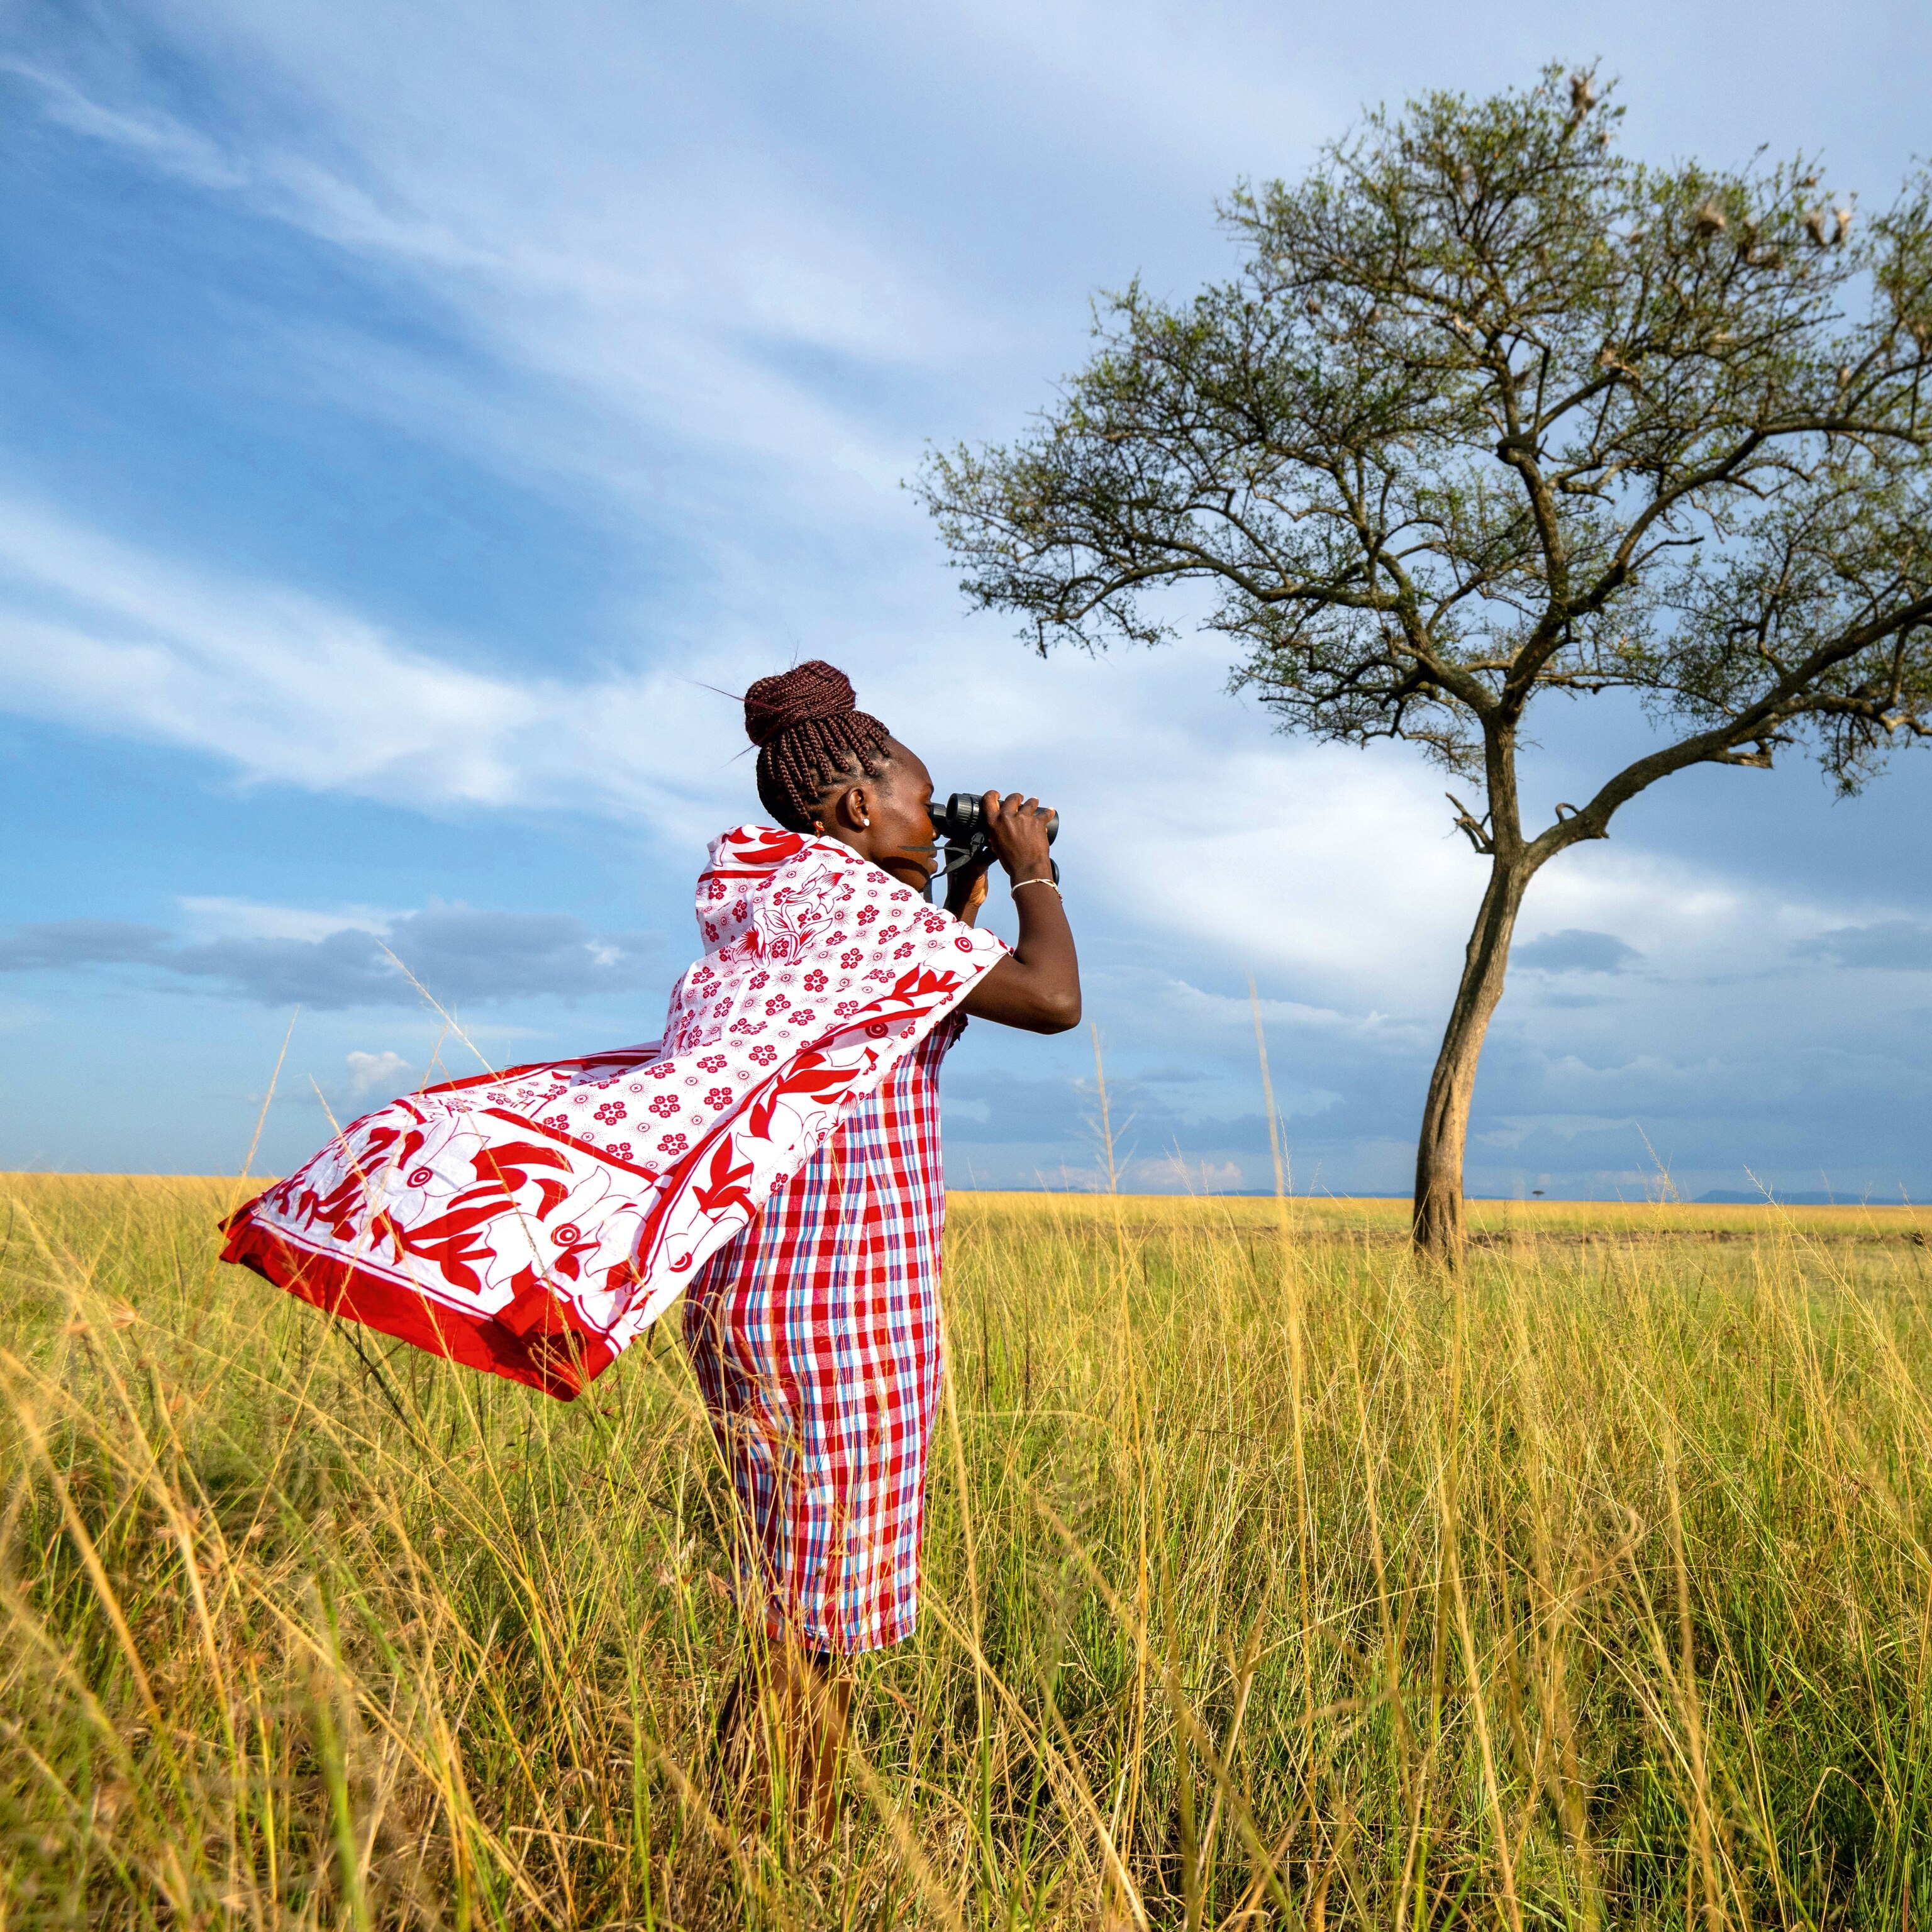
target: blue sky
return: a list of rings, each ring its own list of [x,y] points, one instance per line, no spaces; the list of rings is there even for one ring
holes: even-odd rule
[[[1656,159],[1822,149],[1834,185],[1884,202],[1923,141],[1932,15],[1906,4],[1443,10],[966,0],[956,7],[176,4],[8,5],[0,16],[0,770],[8,834],[0,850],[0,1166],[224,1172],[286,1170],[344,1118],[424,1075],[650,1037],[691,944],[689,887],[707,837],[754,813],[736,706],[718,695],[804,655],[830,657],[949,787],[1024,784],[1063,808],[1062,856],[1132,1185],[1263,1186],[1270,1171],[1247,985],[1256,983],[1298,1186],[1403,1192],[1423,1088],[1481,880],[1431,771],[1411,754],[1299,745],[1226,690],[1223,648],[1193,636],[1160,652],[1036,660],[992,616],[970,616],[905,480],[926,443],[1009,435],[1084,355],[1089,294],[1132,277],[1176,297],[1232,266],[1212,206],[1238,178],[1294,173],[1366,103],[1526,82],[1551,57],[1620,76],[1628,146]],[[1642,1194],[1665,1161],[1679,1186],[1932,1193],[1932,896],[1925,879],[1932,760],[1904,754],[1864,798],[1835,804],[1814,769],[1696,774],[1656,789],[1538,880],[1478,1090],[1468,1181],[1476,1193]],[[1077,1182],[1095,1168],[1092,1045],[973,1030],[948,1066],[948,1160],[956,1185]],[[1642,721],[1601,705],[1546,716],[1528,790],[1545,807],[1642,740]],[[455,1034],[388,963],[393,952],[458,1019]]]

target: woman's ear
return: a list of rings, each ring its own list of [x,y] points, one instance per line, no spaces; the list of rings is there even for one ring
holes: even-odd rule
[[[828,802],[828,822],[846,833],[861,833],[868,828],[871,819],[871,802],[866,788],[857,784],[843,788]]]

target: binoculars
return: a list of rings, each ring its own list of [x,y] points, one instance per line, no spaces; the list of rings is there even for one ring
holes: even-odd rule
[[[986,862],[990,848],[985,825],[982,794],[956,793],[950,795],[943,808],[935,803],[931,812],[935,830],[946,842],[939,855],[940,863],[928,882],[926,895],[929,901],[935,901],[939,885],[956,872]],[[1046,814],[1047,837],[1050,845],[1057,838],[1059,821],[1058,812]],[[1057,861],[1050,861],[1052,879],[1058,883],[1060,873]]]

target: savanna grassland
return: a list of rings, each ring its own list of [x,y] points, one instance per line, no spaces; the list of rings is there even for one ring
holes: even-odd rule
[[[213,1258],[234,1182],[20,1176],[0,1184],[0,1912],[8,1926],[560,1926],[1912,1925],[1932,1910],[1932,1219],[1912,1210],[1479,1205],[1468,1269],[1448,1280],[1413,1266],[1396,1204],[956,1195],[949,1242],[950,1394],[932,1463],[925,1615],[916,1640],[863,1666],[844,1816],[829,1846],[802,1836],[779,1779],[722,1772],[706,1740],[743,1652],[727,1595],[730,1502],[670,1320],[568,1406],[337,1326]]]

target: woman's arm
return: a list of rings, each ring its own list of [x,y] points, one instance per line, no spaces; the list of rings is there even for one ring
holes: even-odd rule
[[[1020,928],[1014,951],[989,969],[962,1003],[962,1011],[973,1016],[1043,1034],[1060,1033],[1078,1024],[1081,1015],[1081,995],[1076,947],[1058,890],[1052,884],[1046,814],[1035,799],[988,793],[983,801],[988,839],[1016,890],[1013,895]]]

